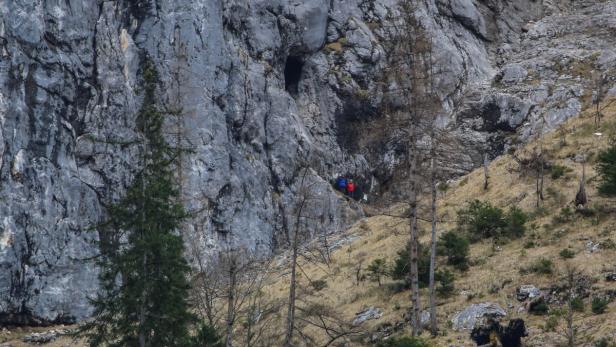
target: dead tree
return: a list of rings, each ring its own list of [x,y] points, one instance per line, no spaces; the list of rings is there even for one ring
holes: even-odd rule
[[[195,245],[188,246],[198,270],[193,277],[193,298],[199,314],[209,325],[223,332],[225,346],[231,346],[236,342],[243,340],[245,346],[254,346],[256,341],[262,340],[264,330],[272,320],[263,317],[277,311],[280,307],[272,308],[273,304],[265,299],[262,295],[262,290],[271,273],[270,268],[271,260],[265,259],[243,247],[238,247],[229,241],[220,251],[209,255],[201,254]],[[241,321],[242,325],[237,324]],[[255,315],[258,310],[259,314]]]
[[[592,75],[592,82],[593,86],[592,97],[592,103],[595,109],[594,112],[594,119],[595,127],[598,128],[601,124],[601,120],[603,116],[602,110],[600,106],[601,101],[605,92],[606,83],[607,81],[604,75],[602,75],[599,71],[595,71]]]
[[[420,134],[430,133],[430,137],[434,137],[435,131],[435,119],[440,103],[435,93],[432,51],[432,41],[415,14],[418,7],[416,0],[405,0],[400,2],[399,12],[401,16],[393,23],[392,44],[388,55],[390,71],[398,96],[397,103],[398,123],[394,122],[397,130],[402,131],[406,137],[406,172],[408,181],[408,192],[407,203],[409,207],[408,219],[409,227],[409,282],[411,286],[411,297],[412,305],[410,314],[413,335],[418,335],[421,331],[420,317],[421,307],[419,292],[418,255],[418,228],[419,196],[422,192],[422,184],[432,179],[421,176],[421,163],[435,154],[424,145]],[[428,149],[429,154],[425,153]]]
[[[539,144],[539,149],[538,153],[534,153],[536,177],[536,197],[537,195],[536,203],[536,207],[539,208],[540,202],[544,200],[544,196],[543,192],[545,171],[545,164],[543,144],[543,135],[545,124],[545,119],[542,115],[541,121],[541,125],[538,136]]]
[[[436,92],[434,78],[434,63],[432,53],[432,43],[430,40],[427,52],[427,57],[423,63],[427,65],[429,89],[428,105],[427,109],[432,112],[432,121],[428,123],[430,130],[430,150],[429,154],[430,162],[431,223],[431,239],[430,258],[429,283],[430,328],[432,336],[436,336],[438,330],[436,314],[436,303],[435,282],[436,260],[437,226],[437,149],[439,146],[439,139],[436,122],[437,115],[441,110],[440,100]]]
[[[568,347],[572,347],[580,345],[580,343],[588,337],[588,328],[583,329],[575,324],[575,310],[574,306],[579,294],[576,289],[584,276],[584,274],[576,268],[570,264],[567,264],[563,275],[563,280],[566,291],[565,293],[566,307],[563,317],[565,325],[558,333],[565,339],[565,345]]]
[[[585,173],[585,160],[583,160],[582,163],[582,176],[580,180],[579,187],[575,197],[575,206],[577,207],[586,205],[588,201],[585,186],[585,180],[586,182]]]
[[[484,179],[484,190],[488,190],[489,182],[489,159],[487,151],[486,153],[485,151],[483,159]]]
[[[223,306],[220,303],[223,297],[223,286],[221,282],[222,277],[212,256],[206,261],[203,255],[197,249],[194,242],[188,243],[190,253],[197,266],[196,272],[192,280],[193,295],[196,307],[200,316],[204,318],[209,326],[213,327],[217,327],[222,317]]]
[[[421,45],[427,43],[426,35],[421,32],[421,25],[415,16],[416,6],[413,1],[407,0],[400,3],[402,38],[398,57],[408,73],[399,75],[404,78],[408,81],[398,80],[400,87],[404,88],[404,101],[406,108],[407,121],[406,128],[408,134],[407,157],[409,188],[408,204],[410,209],[409,218],[409,272],[411,287],[411,299],[412,303],[411,316],[412,332],[413,336],[419,335],[421,331],[420,320],[420,313],[421,309],[419,293],[418,264],[418,231],[417,226],[418,204],[418,197],[420,188],[418,167],[419,163],[418,139],[420,118],[423,114],[421,102],[425,99],[425,88],[421,88],[421,71],[420,60],[422,55],[420,51]]]
[[[318,191],[314,174],[309,167],[305,166],[300,170],[300,176],[294,204],[291,215],[293,221],[288,231],[289,239],[289,260],[288,264],[290,276],[286,323],[283,346],[293,346],[299,338],[309,345],[318,345],[322,343],[329,345],[342,341],[350,342],[349,338],[358,334],[357,329],[343,319],[343,315],[332,308],[323,309],[321,305],[323,300],[318,293],[322,288],[323,283],[311,277],[304,269],[308,265],[319,268],[326,275],[330,273],[331,252],[332,246],[329,240],[327,222],[333,218],[329,214],[331,202],[322,200]],[[314,330],[319,332],[315,335],[311,334]],[[323,337],[327,337],[327,341],[323,341]]]
[[[311,199],[311,192],[306,180],[309,171],[309,167],[303,167],[302,174],[299,184],[298,192],[296,194],[297,197],[293,212],[293,228],[290,232],[290,250],[291,254],[290,265],[290,278],[285,336],[284,341],[284,347],[291,346],[295,329],[296,297],[297,283],[297,273],[299,253],[302,240],[301,238],[302,226],[304,226],[303,220],[305,217],[305,211]]]
[[[251,271],[244,286],[250,289],[245,308],[239,313],[243,320],[242,331],[244,346],[248,347],[271,344],[273,340],[273,335],[277,333],[274,326],[275,321],[273,318],[283,307],[283,305],[266,297],[263,290],[271,276],[273,272],[271,269],[273,258],[269,258],[257,262],[251,267]]]
[[[432,336],[436,336],[437,332],[436,305],[435,280],[436,255],[437,210],[437,197],[436,178],[435,159],[432,155],[431,162],[431,218],[431,242],[430,261],[429,284],[429,295],[430,317],[430,328]]]

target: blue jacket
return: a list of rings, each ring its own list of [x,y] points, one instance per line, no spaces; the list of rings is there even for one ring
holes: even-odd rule
[[[337,180],[337,187],[341,189],[342,189],[346,188],[347,182],[346,178],[342,177],[339,177]]]

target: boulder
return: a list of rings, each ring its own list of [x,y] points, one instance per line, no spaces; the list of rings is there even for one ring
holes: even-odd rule
[[[586,249],[588,253],[595,253],[600,251],[601,247],[600,248],[600,243],[591,241],[588,241],[586,244]]]
[[[355,318],[352,323],[354,327],[355,326],[359,325],[368,320],[378,319],[382,317],[382,311],[378,308],[371,306],[357,313]]]
[[[453,325],[453,329],[458,331],[463,330],[471,330],[478,326],[486,323],[490,319],[495,320],[506,315],[505,310],[495,303],[489,302],[474,304],[468,307],[464,310],[456,314],[451,321]]]
[[[430,324],[430,312],[427,310],[423,310],[420,314],[420,324],[422,328],[427,329],[429,328]],[[411,321],[411,314],[408,312],[403,315],[404,321],[410,323]]]
[[[74,331],[67,329],[59,329],[57,330],[51,330],[43,332],[37,333],[33,333],[26,335],[22,337],[22,341],[26,343],[35,344],[44,344],[49,343],[57,339],[58,337],[71,334]]]
[[[516,297],[518,301],[524,301],[530,298],[531,299],[535,298],[541,295],[541,290],[536,287],[533,285],[523,285],[516,289]]]

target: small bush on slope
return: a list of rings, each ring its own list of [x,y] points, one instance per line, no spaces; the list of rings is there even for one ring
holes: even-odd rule
[[[409,250],[407,245],[403,250],[399,251],[392,270],[392,278],[396,280],[404,280],[407,287],[411,287],[408,281],[410,268],[409,267]],[[429,283],[429,274],[430,262],[429,249],[418,243],[418,261],[419,283],[420,287],[426,287]]]
[[[597,165],[596,169],[601,179],[601,182],[598,188],[599,192],[604,195],[611,196],[616,196],[616,142],[611,147],[606,150],[599,153]]]
[[[409,265],[409,257],[408,246],[398,252],[398,256],[395,261],[391,274],[392,278],[396,280],[403,280],[406,288],[410,288],[409,275],[410,270]],[[429,286],[429,274],[430,260],[429,249],[419,244],[418,250],[419,254],[418,264],[419,278],[419,286],[423,288]],[[435,271],[436,290],[438,294],[444,297],[450,296],[454,289],[454,274],[446,270],[442,271]]]
[[[381,286],[383,277],[387,276],[388,272],[388,268],[387,261],[382,258],[374,259],[367,269],[368,273],[368,277],[373,281],[378,283],[379,286]]]
[[[516,207],[512,207],[507,214],[501,209],[492,205],[490,202],[483,202],[478,200],[474,200],[465,208],[458,211],[458,226],[460,230],[466,233],[473,242],[489,238],[519,238],[525,233],[526,229],[525,225],[528,220],[528,216],[520,209]]]
[[[468,257],[470,244],[467,238],[452,231],[448,231],[440,236],[437,246],[439,255],[447,257],[447,263],[455,267],[460,270],[468,270]]]
[[[595,297],[592,299],[591,306],[592,312],[596,314],[601,314],[605,313],[606,310],[609,303],[609,300],[603,298]]]

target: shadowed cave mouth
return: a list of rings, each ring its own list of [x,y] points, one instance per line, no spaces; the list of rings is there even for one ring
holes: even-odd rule
[[[301,57],[295,56],[289,56],[286,61],[285,66],[284,72],[285,82],[285,88],[287,92],[293,96],[296,96],[298,93],[298,87],[301,76],[304,63]]]

